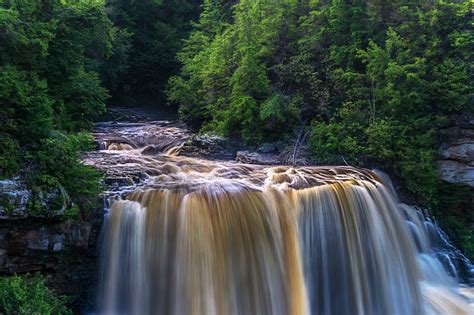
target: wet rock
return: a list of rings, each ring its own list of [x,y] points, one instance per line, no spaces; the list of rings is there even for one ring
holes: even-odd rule
[[[235,145],[225,138],[213,135],[203,134],[205,135],[195,135],[185,143],[179,150],[178,155],[194,157],[219,158],[233,158],[236,154]]]
[[[111,176],[106,178],[105,183],[108,185],[117,185],[118,187],[127,186],[131,186],[134,184],[134,180],[130,177],[116,176]]]
[[[3,249],[0,249],[0,268],[5,265],[8,255],[7,257],[7,250]]]
[[[148,145],[141,150],[141,154],[146,155],[156,155],[164,152],[165,148],[165,146],[161,145]]]
[[[28,215],[39,217],[56,217],[62,215],[66,209],[72,206],[72,202],[69,196],[63,187],[61,185],[54,187],[44,188],[38,192],[36,197],[33,202],[33,205],[36,201],[36,207],[40,206],[40,209],[34,212],[29,211]]]
[[[238,151],[236,156],[236,160],[243,163],[250,164],[272,165],[276,164],[280,164],[280,161],[277,154],[271,153],[263,153],[248,151]]]
[[[121,148],[132,149],[143,148],[149,145],[155,145],[166,151],[187,141],[191,135],[188,130],[178,123],[173,121],[156,121],[147,123],[124,123],[110,122],[97,124],[94,130],[93,135],[98,147],[103,150],[110,149],[116,150]]]
[[[0,276],[40,272],[49,276],[48,284],[56,293],[76,296],[78,300],[71,303],[77,304],[76,310],[82,309],[84,303],[88,301],[87,295],[91,292],[95,281],[97,269],[97,256],[96,248],[98,241],[98,233],[102,220],[102,209],[90,214],[85,218],[78,218],[74,221],[70,220],[62,220],[62,214],[73,205],[63,186],[51,187],[31,187],[18,178],[0,181]]]
[[[53,248],[52,247],[53,252],[58,252],[64,249],[65,236],[61,234],[56,234],[52,236],[52,240]]]
[[[68,238],[63,237],[59,239],[63,244],[66,242],[71,245],[77,247],[87,248],[90,241],[97,241],[95,240],[91,240],[91,235],[93,232],[93,228],[92,224],[79,224],[78,222],[74,222],[69,219],[61,224],[60,229]]]

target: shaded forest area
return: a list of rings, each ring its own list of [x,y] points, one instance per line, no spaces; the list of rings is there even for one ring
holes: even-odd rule
[[[472,209],[456,210],[461,200],[472,199],[470,188],[442,183],[438,175],[436,159],[441,138],[440,131],[451,118],[472,110],[473,38],[470,1],[356,0],[347,1],[311,0],[266,1],[260,0],[223,1],[160,0],[86,0],[4,0],[0,7],[0,178],[10,178],[20,175],[40,190],[59,185],[66,189],[76,206],[70,215],[96,207],[95,200],[100,190],[99,172],[78,162],[82,151],[91,149],[92,141],[89,134],[94,122],[105,110],[107,105],[140,105],[147,101],[178,110],[181,119],[197,130],[241,140],[251,147],[278,139],[290,144],[296,131],[307,130],[312,161],[321,164],[348,164],[384,169],[404,186],[409,200],[434,212],[459,245],[473,258]]]

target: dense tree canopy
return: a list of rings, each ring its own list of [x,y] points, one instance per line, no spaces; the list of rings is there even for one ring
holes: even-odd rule
[[[72,185],[82,185],[82,191],[70,189],[74,201],[94,198],[98,187],[97,179],[98,174],[88,167],[79,164],[78,155],[88,141],[86,135],[75,135],[76,132],[88,130],[92,125],[92,121],[105,110],[105,103],[108,97],[107,91],[102,85],[98,71],[101,64],[111,56],[118,31],[107,17],[102,1],[81,1],[31,0],[29,1],[5,1],[0,7],[0,145],[0,176],[8,176],[17,175],[20,171],[36,184],[53,183],[60,184],[67,188]],[[84,182],[80,177],[88,177]]]

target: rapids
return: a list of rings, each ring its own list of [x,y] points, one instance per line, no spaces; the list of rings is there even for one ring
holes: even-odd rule
[[[106,221],[103,228],[98,307],[102,314],[366,314],[370,315],[449,314],[474,314],[472,285],[474,270],[469,261],[451,245],[446,236],[426,213],[420,209],[399,203],[388,178],[382,173],[347,166],[306,167],[246,165],[228,161],[182,156],[183,150],[192,135],[181,127],[169,122],[151,122],[144,124],[99,124],[95,134],[100,150],[89,154],[84,161],[105,171],[109,185]]]

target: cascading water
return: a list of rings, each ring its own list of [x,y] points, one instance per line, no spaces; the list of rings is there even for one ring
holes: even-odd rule
[[[112,200],[103,231],[99,308],[105,314],[394,314],[474,314],[474,309],[468,299],[473,270],[468,260],[452,247],[440,229],[419,209],[398,204],[387,179],[373,172],[349,167],[267,167],[219,161],[208,161],[166,154],[142,155],[145,144],[139,145],[129,139],[121,143],[132,143],[131,147],[116,145],[104,152],[106,158],[91,157],[98,166],[116,162],[115,167],[140,172],[141,181],[131,180],[124,200]],[[163,145],[163,151],[178,153],[182,142],[173,149]],[[461,278],[467,284],[460,291]]]

